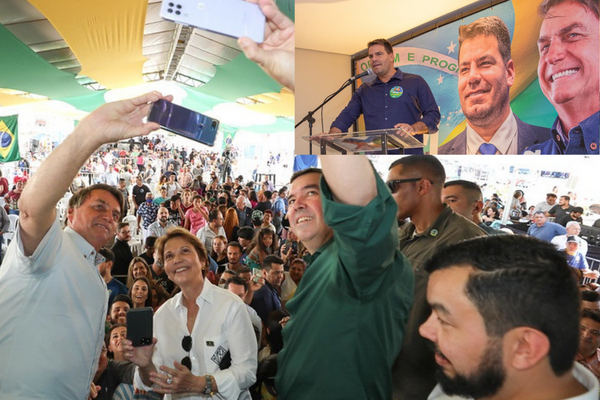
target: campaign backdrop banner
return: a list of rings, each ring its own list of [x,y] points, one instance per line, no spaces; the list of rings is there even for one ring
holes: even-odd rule
[[[508,27],[511,39],[511,54],[515,69],[515,81],[510,90],[510,105],[515,115],[525,122],[534,125],[550,128],[557,115],[554,108],[544,95],[539,86],[537,74],[539,54],[537,45],[542,19],[536,12],[541,1],[521,0],[513,0],[490,8],[459,20],[402,43],[394,47],[394,64],[405,72],[417,74],[423,77],[430,87],[436,100],[441,116],[438,145],[446,143],[465,129],[466,121],[461,108],[458,92],[458,34],[460,25],[467,25],[482,17],[496,16],[502,19]],[[370,66],[370,60],[366,57],[355,61],[356,73],[365,72]],[[376,77],[373,75],[363,78],[365,82]],[[361,120],[360,130],[364,130],[364,124]]]

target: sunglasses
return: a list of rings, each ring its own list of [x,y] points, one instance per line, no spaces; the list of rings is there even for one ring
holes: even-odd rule
[[[387,181],[386,184],[392,193],[395,193],[397,190],[399,185],[403,183],[415,182],[419,181],[425,178],[410,178],[406,179],[400,179]],[[430,179],[426,179],[432,184],[434,183]]]
[[[189,353],[191,351],[192,345],[192,337],[188,335],[187,335],[183,337],[181,345],[184,350]],[[188,368],[191,372],[192,367],[191,360],[189,356],[190,355],[186,356],[181,360],[181,364]]]

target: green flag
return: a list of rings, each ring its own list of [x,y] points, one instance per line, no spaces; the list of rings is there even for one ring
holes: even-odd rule
[[[11,116],[0,117],[0,162],[7,162],[16,161],[21,159],[19,151],[18,140],[18,115]]]

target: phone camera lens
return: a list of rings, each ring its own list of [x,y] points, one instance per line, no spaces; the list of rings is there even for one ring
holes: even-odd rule
[[[176,7],[177,9],[181,9],[182,7],[179,3]]]
[[[212,128],[215,128],[217,124],[216,121],[212,121],[212,125],[211,123]]]
[[[169,13],[172,13],[173,11],[173,10],[169,8],[168,10],[167,8],[167,12]]]
[[[175,12],[176,15],[180,15],[182,13],[178,10],[176,11]]]
[[[174,3],[172,2],[170,2],[168,3],[169,7],[173,7],[174,5]]]

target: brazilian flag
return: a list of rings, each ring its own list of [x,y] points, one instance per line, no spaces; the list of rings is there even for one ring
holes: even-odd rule
[[[18,115],[11,116],[0,117],[0,162],[7,162],[16,161],[21,159],[19,151],[18,140]]]
[[[238,129],[231,127],[226,127],[222,125],[221,127],[223,132],[223,136],[224,136],[222,144],[222,150],[226,150],[225,149],[228,145],[232,145],[235,136],[238,131]]]

